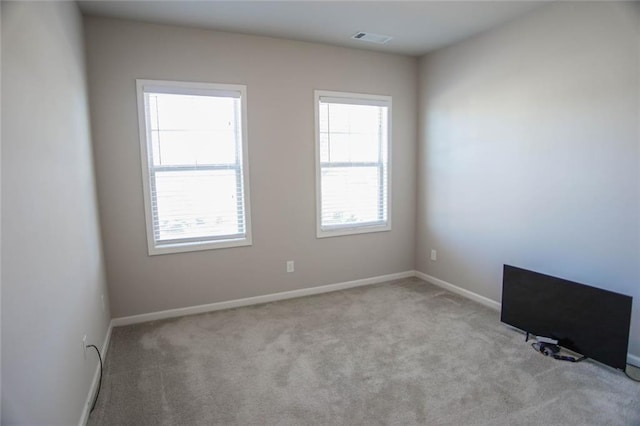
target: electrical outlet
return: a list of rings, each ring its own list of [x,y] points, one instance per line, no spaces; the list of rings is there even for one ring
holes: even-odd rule
[[[87,347],[86,349],[87,342],[87,338],[86,334],[85,334],[82,339],[83,355],[86,360],[86,353]]]
[[[286,264],[286,271],[289,273],[294,272],[295,268],[294,267],[294,261],[287,261]]]
[[[437,251],[435,249],[431,249],[431,253],[430,257],[432,261],[437,261]]]

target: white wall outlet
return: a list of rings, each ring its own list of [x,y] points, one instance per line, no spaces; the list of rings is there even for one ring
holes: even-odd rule
[[[437,251],[435,249],[431,249],[431,252],[430,257],[432,261],[437,261]]]
[[[286,271],[289,273],[294,272],[295,268],[294,267],[294,261],[291,260],[286,262]]]
[[[86,358],[86,353],[87,347],[86,349],[87,341],[87,337],[85,334],[82,339],[83,355],[85,360]]]

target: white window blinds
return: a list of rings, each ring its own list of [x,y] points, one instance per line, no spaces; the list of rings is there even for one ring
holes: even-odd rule
[[[389,97],[335,93],[316,91],[317,113],[317,137],[318,233],[318,237],[385,230],[390,229],[389,212],[389,122],[391,101]]]
[[[244,110],[245,88],[241,86],[139,81],[139,95],[142,99],[143,119],[141,126],[141,140],[145,181],[148,238],[150,254],[154,254],[225,247],[250,244],[246,162],[246,137],[244,133]]]

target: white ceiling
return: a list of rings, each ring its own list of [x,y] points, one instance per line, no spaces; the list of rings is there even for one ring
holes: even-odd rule
[[[88,1],[79,1],[81,10],[88,15],[96,15],[158,23],[179,25],[323,43],[412,55],[421,55],[427,52],[455,42],[511,20],[545,3],[540,1],[287,1],[109,1]],[[392,40],[385,46],[353,40],[351,36],[359,31],[363,31],[392,36]]]

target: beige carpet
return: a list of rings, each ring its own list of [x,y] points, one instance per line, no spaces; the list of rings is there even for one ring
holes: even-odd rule
[[[114,328],[107,360],[102,392],[89,425],[536,425],[640,425],[640,384],[627,379],[623,373],[589,360],[578,364],[555,361],[534,352],[521,334],[500,323],[498,313],[415,278],[366,287],[261,305],[118,328]]]

